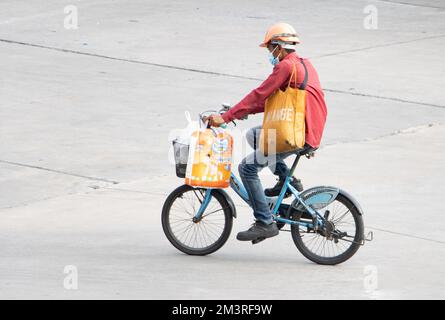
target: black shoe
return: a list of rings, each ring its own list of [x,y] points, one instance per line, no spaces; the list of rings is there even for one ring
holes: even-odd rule
[[[237,235],[237,239],[241,241],[256,241],[254,240],[269,238],[278,235],[279,233],[276,223],[266,224],[260,221],[256,221],[247,231],[239,232]]]
[[[265,195],[269,197],[273,197],[279,195],[284,184],[285,179],[280,178],[274,187],[266,189],[265,190]],[[301,180],[297,179],[293,176],[291,180],[291,184],[297,191],[301,192],[303,190],[303,186],[302,185]],[[285,197],[287,197],[291,195],[290,189],[286,191]]]

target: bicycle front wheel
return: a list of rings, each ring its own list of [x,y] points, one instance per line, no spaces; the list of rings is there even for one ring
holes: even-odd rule
[[[176,189],[169,195],[164,204],[162,211],[162,224],[164,232],[169,241],[179,250],[190,255],[206,255],[214,252],[221,248],[225,243],[230,235],[233,223],[233,213],[228,201],[222,193],[212,192],[212,197],[210,202],[199,221],[194,221],[193,218],[198,210],[204,198],[205,193],[207,189],[201,188],[195,188],[188,185],[182,185]]]
[[[295,244],[299,251],[308,259],[318,264],[327,265],[333,265],[341,263],[352,257],[356,252],[362,243],[364,236],[364,225],[362,217],[357,207],[348,198],[339,193],[334,201],[319,211],[324,215],[325,221],[325,226],[320,230],[315,231],[311,228],[298,225],[291,225],[291,231],[292,237]],[[292,217],[294,221],[311,223],[312,221],[306,213],[297,210]]]

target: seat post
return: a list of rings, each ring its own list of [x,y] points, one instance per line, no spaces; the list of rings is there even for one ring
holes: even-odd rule
[[[301,156],[299,153],[298,153],[290,170],[289,176],[291,176],[289,177],[293,176],[293,174],[298,163]]]

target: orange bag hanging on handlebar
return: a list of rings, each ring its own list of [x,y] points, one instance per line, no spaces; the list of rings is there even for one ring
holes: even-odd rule
[[[213,129],[200,129],[192,133],[190,144],[189,157],[187,163],[187,168],[186,172],[185,183],[189,185],[194,186],[213,188],[225,188],[229,186],[230,182],[232,159],[233,138],[227,132],[223,131],[218,132]]]
[[[284,92],[279,89],[267,99],[265,106],[263,122],[260,138],[260,150],[265,155],[279,153],[296,150],[303,147],[305,143],[305,120],[306,98],[306,87],[308,75],[306,67],[302,59],[301,59],[305,72],[305,77],[302,85],[298,88],[294,88],[290,87],[292,79],[297,79],[297,71],[294,64],[287,89]]]

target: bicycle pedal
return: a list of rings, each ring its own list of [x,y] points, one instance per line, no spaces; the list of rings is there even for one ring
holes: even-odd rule
[[[252,244],[256,244],[266,239],[267,238],[262,237],[260,238],[258,238],[254,240],[252,240]]]

